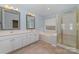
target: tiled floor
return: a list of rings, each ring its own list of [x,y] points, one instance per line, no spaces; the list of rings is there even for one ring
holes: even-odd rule
[[[13,54],[73,54],[73,52],[71,52],[62,48],[58,47],[51,46],[51,45],[43,41],[39,41],[37,42],[23,48],[12,53]]]

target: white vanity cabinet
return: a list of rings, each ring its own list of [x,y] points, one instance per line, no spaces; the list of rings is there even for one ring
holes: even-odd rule
[[[14,50],[18,49],[22,47],[22,39],[19,35],[15,35],[17,36],[12,37],[10,41],[11,41],[12,50]]]
[[[28,35],[28,40],[29,38],[28,42],[31,43],[33,42],[33,35],[34,37],[33,33],[29,32]]]
[[[34,32],[27,32],[27,34],[23,34],[23,38],[22,36],[23,40],[23,46],[26,46],[30,44],[39,40],[39,38],[37,37],[39,37],[38,33]]]
[[[39,36],[38,32],[34,32],[32,39],[33,37],[33,41],[38,41],[39,40]]]
[[[28,35],[29,43],[31,43],[35,42],[39,40],[39,39],[38,35],[39,37],[38,33],[34,32],[29,32]]]
[[[39,40],[39,38],[37,37],[39,37],[37,32],[27,32],[23,33],[19,33],[13,34],[12,33],[8,35],[4,35],[1,37],[0,35],[0,53],[8,53],[20,48],[21,48],[30,44]]]
[[[21,48],[22,46],[22,40],[21,35],[9,35],[11,36],[6,36],[0,37],[0,53],[8,53],[17,49]]]
[[[29,44],[28,33],[26,34],[22,34],[22,38],[21,36],[22,41],[22,45],[23,47],[28,45]]]
[[[3,53],[7,53],[12,51],[12,48],[11,43],[9,37],[0,37],[0,54]]]

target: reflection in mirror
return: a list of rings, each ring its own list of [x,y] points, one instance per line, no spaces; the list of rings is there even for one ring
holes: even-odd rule
[[[12,21],[13,23],[13,28],[17,29],[18,27],[18,20],[14,20]]]
[[[1,14],[0,17],[2,17],[2,21],[0,21],[1,24],[2,24],[1,27],[2,30],[13,30],[13,29],[19,29],[20,26],[19,26],[19,22],[20,22],[20,13],[19,12],[11,9],[1,8],[1,11],[0,14]],[[3,15],[1,16],[1,15]]]
[[[26,15],[26,28],[29,29],[35,29],[35,16],[30,15]]]

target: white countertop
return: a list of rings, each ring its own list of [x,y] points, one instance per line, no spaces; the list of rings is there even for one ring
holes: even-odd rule
[[[30,32],[36,32],[36,30],[0,30],[0,37],[5,36],[18,34]]]

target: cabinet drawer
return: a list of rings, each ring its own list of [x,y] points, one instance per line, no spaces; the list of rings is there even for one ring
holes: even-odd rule
[[[0,37],[0,41],[9,39],[11,37],[7,36],[2,36],[4,37]]]

